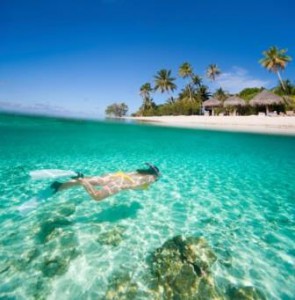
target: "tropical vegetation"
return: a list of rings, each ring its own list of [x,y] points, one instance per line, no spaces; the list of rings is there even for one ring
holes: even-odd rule
[[[220,86],[214,91],[210,91],[208,86],[203,81],[208,79],[217,85],[218,79],[222,72],[217,64],[210,64],[206,69],[203,76],[196,73],[191,63],[187,62],[183,62],[178,68],[177,76],[174,75],[171,69],[161,69],[154,75],[152,81],[144,83],[139,89],[139,93],[142,99],[142,103],[138,110],[131,115],[138,116],[180,115],[199,115],[204,113],[203,103],[211,97],[221,102],[220,107],[214,109],[217,114],[221,113],[230,114],[234,111],[240,114],[255,114],[262,108],[249,105],[250,101],[265,88],[263,87],[250,87],[242,90],[234,95],[225,90]],[[287,79],[283,80],[280,72],[284,70],[292,58],[286,54],[287,50],[278,48],[274,46],[263,52],[264,57],[258,62],[269,71],[277,74],[280,83],[269,91],[284,98],[284,105],[274,105],[271,109],[283,112],[290,109],[295,111],[295,87],[294,83]],[[122,116],[127,113],[128,108],[124,110],[118,104],[114,104],[106,109],[106,115]],[[223,103],[231,96],[237,96],[237,98],[245,100],[245,104],[237,108],[231,106]],[[164,103],[158,104],[153,99],[157,97],[157,93],[167,95],[167,99]]]
[[[108,117],[122,117],[126,115],[128,111],[128,106],[124,103],[113,103],[106,108],[105,113]]]
[[[181,114],[183,115],[202,114],[201,110],[203,101],[207,100],[211,95],[209,88],[205,85],[203,83],[202,77],[194,72],[191,63],[185,62],[179,66],[178,73],[179,77],[184,81],[184,85],[176,96],[172,94],[177,90],[176,77],[172,75],[172,71],[168,69],[162,69],[158,71],[154,77],[153,87],[149,82],[142,85],[139,90],[143,102],[139,109],[134,115],[148,116],[157,115],[177,115]],[[152,94],[160,91],[161,94],[167,93],[168,97],[165,103],[158,105],[153,101]],[[218,69],[218,74],[220,74],[220,70]]]
[[[216,64],[210,64],[208,67],[206,74],[208,78],[212,80],[213,81],[215,81],[217,76],[219,76],[221,74],[221,70],[219,68]]]
[[[279,71],[283,71],[286,67],[287,63],[291,61],[292,60],[290,56],[286,55],[287,49],[278,49],[277,47],[273,46],[267,50],[263,52],[264,57],[259,61],[261,65],[269,71],[277,74],[277,75],[282,86],[283,90],[285,90],[285,86]]]

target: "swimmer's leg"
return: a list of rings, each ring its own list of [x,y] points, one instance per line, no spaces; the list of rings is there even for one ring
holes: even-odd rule
[[[59,183],[61,182],[56,181],[51,184],[51,188],[55,190],[55,192],[56,192],[64,190],[77,186],[81,185],[81,183],[78,179],[74,179],[64,183]]]
[[[83,178],[75,179],[71,180],[64,183],[60,183],[56,181],[50,186],[56,191],[54,192],[65,190],[76,186],[80,186],[82,185],[81,182],[83,179],[83,182],[87,182],[91,185],[100,185],[102,186],[108,184],[109,180],[105,180],[107,179],[103,177],[88,177],[81,179]]]
[[[81,184],[92,198],[97,201],[100,201],[110,196],[111,195],[118,193],[121,189],[119,187],[115,186],[110,186],[106,185],[102,188],[104,189],[98,190],[94,189],[93,185],[90,184],[88,180],[81,180]]]
[[[110,180],[109,181],[109,176],[104,176],[106,177],[87,177],[82,180],[85,180],[91,184],[92,185],[98,185],[102,186],[108,184]]]

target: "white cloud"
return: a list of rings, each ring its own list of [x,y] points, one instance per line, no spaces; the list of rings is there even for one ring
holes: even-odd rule
[[[264,80],[252,77],[247,70],[239,67],[233,67],[229,72],[225,72],[220,75],[212,85],[214,89],[221,87],[226,91],[232,93],[237,93],[241,91],[241,90],[245,88],[256,87],[269,87],[269,86],[271,82]]]

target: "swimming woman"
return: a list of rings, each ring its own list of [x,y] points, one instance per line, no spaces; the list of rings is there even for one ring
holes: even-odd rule
[[[50,186],[56,192],[68,189],[77,186],[83,186],[84,188],[93,199],[97,201],[100,201],[108,197],[117,193],[122,190],[129,189],[143,189],[147,188],[150,184],[154,182],[159,178],[160,174],[159,169],[155,166],[151,164],[147,163],[145,164],[149,167],[145,169],[139,169],[134,172],[127,173],[121,172],[114,173],[103,176],[85,177],[80,173],[76,178],[64,183],[61,183],[56,181]],[[100,189],[96,189],[95,187],[100,187]]]

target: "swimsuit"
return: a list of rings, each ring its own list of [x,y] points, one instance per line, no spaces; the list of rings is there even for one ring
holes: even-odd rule
[[[120,178],[128,180],[129,182],[134,184],[136,183],[131,176],[121,171],[118,172],[110,176],[113,177],[120,177]]]
[[[129,175],[121,171],[120,171],[116,173],[109,176],[112,178],[120,178],[122,179],[121,186],[121,187],[120,187],[114,183],[113,184],[111,183],[104,186],[103,189],[107,190],[109,194],[113,194],[112,188],[115,187],[121,189],[122,186],[123,186],[123,182],[126,180],[135,187],[139,189],[148,189],[150,183],[144,183],[141,185],[137,185],[137,182]]]

